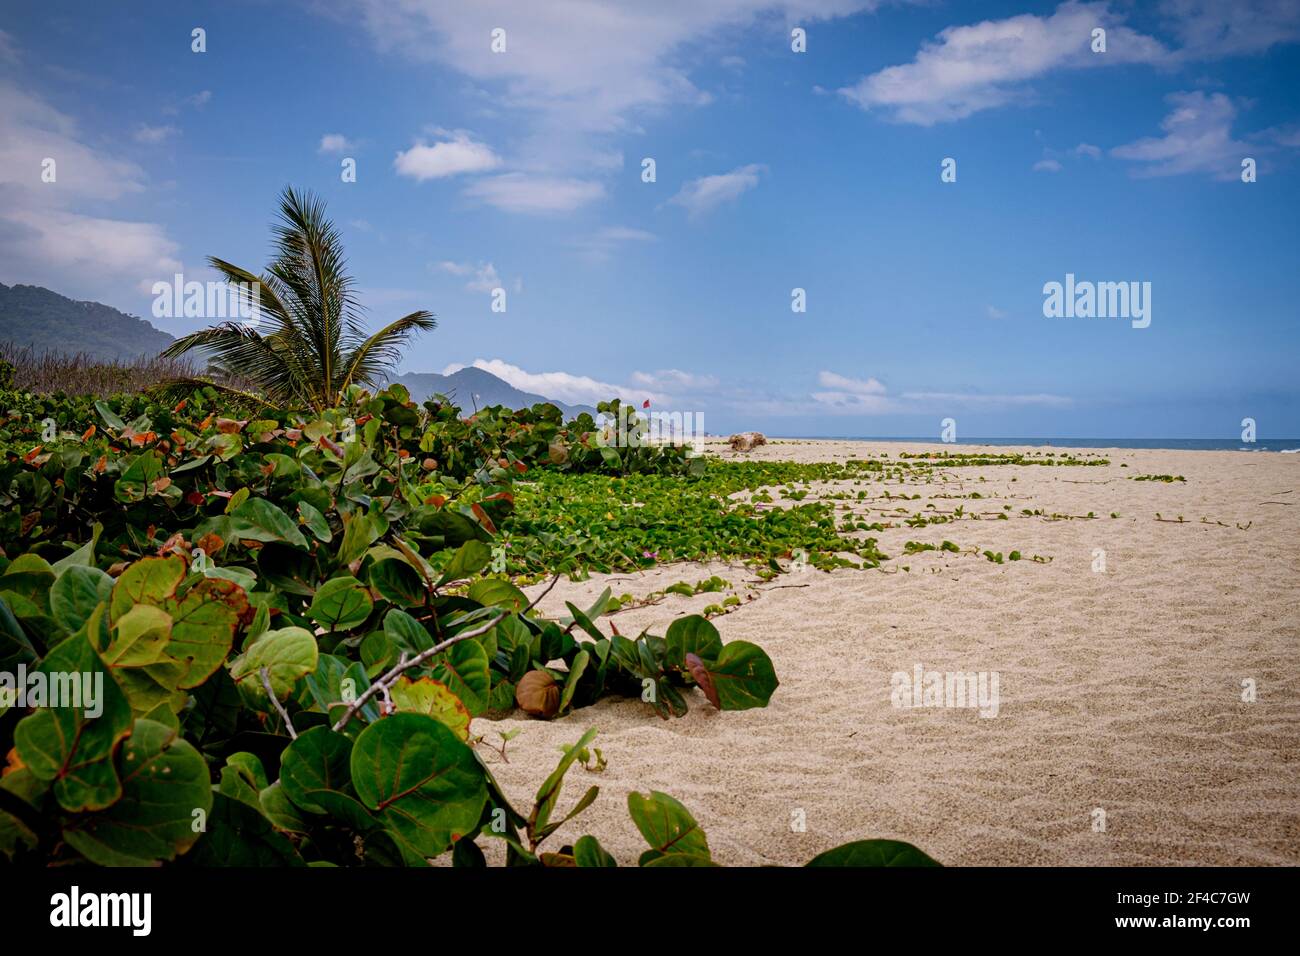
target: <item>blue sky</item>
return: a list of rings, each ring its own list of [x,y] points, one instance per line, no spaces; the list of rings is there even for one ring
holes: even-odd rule
[[[403,371],[434,371],[477,362],[524,388],[576,403],[617,394],[664,409],[702,412],[710,432],[752,427],[783,435],[937,435],[941,418],[956,418],[959,436],[1230,437],[1252,416],[1263,439],[1300,435],[1297,310],[1300,287],[1300,2],[878,3],[861,0],[574,0],[570,2],[381,0],[74,3],[9,0],[0,16],[0,281],[34,283],[150,317],[154,281],[209,278],[207,254],[260,268],[278,191],[287,183],[319,191],[343,229],[353,269],[375,322],[427,307],[441,322],[408,352]],[[1081,282],[1151,282],[1150,327],[1119,319],[1043,317],[1043,286],[1073,273]],[[156,319],[175,335],[203,322]],[[807,312],[791,311],[792,289],[806,289]],[[45,157],[57,160],[56,182],[40,181]],[[793,27],[806,30],[806,53],[791,50]],[[1244,157],[1256,160],[1257,181],[1241,182]],[[656,160],[656,182],[642,182],[642,158]],[[943,159],[956,159],[956,182],[941,182]],[[192,52],[193,28],[206,30],[206,53]],[[506,312],[491,311],[493,288],[505,290]],[[356,160],[356,182],[341,181],[343,160]],[[505,30],[505,52],[491,51],[493,28]],[[1096,27],[1106,30],[1106,52],[1091,50]]]

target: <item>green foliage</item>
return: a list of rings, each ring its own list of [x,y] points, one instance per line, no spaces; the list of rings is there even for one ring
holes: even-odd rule
[[[565,754],[528,817],[511,809],[479,756],[473,722],[511,709],[526,677],[554,687],[545,718],[577,711],[608,695],[624,695],[663,719],[684,714],[691,700],[725,711],[764,706],[779,686],[770,658],[753,643],[723,640],[701,616],[678,619],[667,636],[606,634],[599,620],[618,605],[609,594],[554,621],[541,616],[508,576],[491,571],[495,548],[510,540],[518,478],[541,471],[578,480],[586,467],[606,473],[688,476],[693,466],[675,449],[642,449],[612,465],[578,422],[565,426],[551,405],[515,412],[490,407],[468,418],[440,399],[418,406],[396,385],[375,395],[350,387],[346,405],[304,413],[261,410],[258,417],[227,418],[225,399],[205,386],[174,406],[134,396],[92,401],[7,394],[9,450],[0,464],[0,665],[47,676],[84,675],[101,688],[94,701],[6,701],[0,711],[0,753],[8,754],[0,813],[0,854],[27,864],[149,865],[184,857],[204,865],[419,865],[450,851],[455,865],[477,865],[476,839],[505,838],[511,866],[556,862],[538,846],[598,796],[593,786],[567,811],[559,810],[560,783],[575,764],[595,773],[605,762],[587,735]],[[711,577],[692,592],[720,592],[728,582]],[[584,844],[584,861],[604,860],[598,845]],[[43,440],[46,416],[59,423],[53,440]],[[557,442],[570,449],[562,464],[553,462]]]

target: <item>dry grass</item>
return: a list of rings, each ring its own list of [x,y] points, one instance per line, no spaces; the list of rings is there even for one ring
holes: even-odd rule
[[[41,394],[94,395],[102,396],[138,392],[168,380],[195,376],[196,369],[189,360],[143,357],[129,361],[106,362],[83,353],[72,354],[53,351],[37,353],[31,348],[0,341],[0,386]]]

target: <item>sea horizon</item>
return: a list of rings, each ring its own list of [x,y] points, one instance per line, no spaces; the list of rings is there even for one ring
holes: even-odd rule
[[[944,443],[932,436],[862,436],[840,435],[824,436],[802,435],[770,435],[771,440],[799,440],[881,442],[944,444],[963,446],[1011,446],[1085,448],[1122,448],[1156,450],[1246,451],[1300,451],[1300,438],[1272,439],[1259,439],[1251,443],[1229,438],[1057,438],[975,437]]]

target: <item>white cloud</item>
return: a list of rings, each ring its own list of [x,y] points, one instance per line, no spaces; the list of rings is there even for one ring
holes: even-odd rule
[[[1241,159],[1252,154],[1250,146],[1232,139],[1231,130],[1237,111],[1232,101],[1222,93],[1207,94],[1202,91],[1172,93],[1165,99],[1175,108],[1162,121],[1163,136],[1144,138],[1112,149],[1111,154],[1117,158],[1149,164],[1137,170],[1139,176],[1164,176],[1191,173],[1209,173],[1219,179],[1228,180],[1239,176]]]
[[[72,295],[96,293],[102,300],[105,292],[134,297],[141,289],[180,270],[176,244],[167,237],[163,226],[75,212],[77,204],[92,203],[97,207],[144,191],[147,178],[140,166],[93,148],[79,138],[76,121],[36,96],[0,80],[0,256],[0,280],[41,283]],[[42,181],[44,160],[54,160],[55,182]]]
[[[203,90],[185,99],[186,104],[197,109],[202,109],[211,100],[213,93],[209,90]]]
[[[742,193],[757,187],[765,167],[757,164],[750,164],[723,174],[701,177],[687,182],[669,202],[684,207],[690,218],[695,219],[705,215],[724,203],[736,200]]]
[[[608,143],[611,135],[639,131],[643,117],[709,102],[710,96],[690,79],[694,67],[717,68],[720,50],[709,41],[718,34],[737,44],[741,31],[779,26],[796,19],[805,25],[874,8],[883,0],[659,0],[652,4],[613,0],[566,0],[562,3],[478,0],[473,3],[450,3],[445,0],[352,0],[335,8],[317,3],[313,8],[351,23],[360,21],[383,54],[396,52],[421,60],[435,60],[462,74],[473,85],[469,92],[496,116],[511,118],[518,132],[513,144],[514,156],[503,157],[502,168],[529,175],[526,182],[503,180],[479,187],[480,197],[505,211],[526,213],[566,211],[604,196],[599,181],[622,167],[622,156]],[[488,47],[492,29],[506,29],[507,52],[494,55]],[[537,197],[535,188],[568,183],[550,200]],[[771,31],[759,42],[770,43]]]
[[[996,320],[1001,320],[1008,317],[1008,313],[992,305],[986,305],[986,314],[988,318]]]
[[[343,133],[327,133],[322,136],[317,151],[322,154],[341,154],[355,149],[356,144],[348,139]]]
[[[1034,406],[1063,407],[1072,404],[1072,400],[1067,397],[1045,393],[1019,394],[990,394],[970,392],[961,393],[945,392],[906,392],[901,396],[908,401],[947,405],[955,405],[975,407],[1002,406]]]
[[[1031,169],[1037,172],[1059,172],[1063,168],[1060,162],[1051,158],[1046,158],[1036,162]]]
[[[542,372],[530,372],[500,359],[485,360],[480,358],[471,363],[473,367],[487,371],[517,388],[567,403],[591,405],[617,397],[625,401],[639,404],[648,398],[653,403],[662,398],[641,388],[630,388],[584,376],[560,371]],[[446,366],[442,374],[449,375],[466,366],[458,364]]]
[[[476,265],[469,263],[460,263],[448,260],[436,263],[436,269],[459,277],[472,276],[465,286],[466,291],[489,293],[504,286],[501,278],[492,262],[481,262]],[[522,279],[515,279],[516,291],[522,291]]]
[[[145,124],[140,124],[134,134],[134,139],[138,142],[151,145],[161,143],[180,132],[178,128],[172,125],[152,126]]]
[[[1161,8],[1181,42],[1183,56],[1190,58],[1213,58],[1262,52],[1275,45],[1300,41],[1300,0],[1165,0]]]
[[[397,174],[422,181],[469,173],[480,173],[496,168],[502,162],[489,146],[472,140],[466,132],[456,132],[451,139],[430,145],[418,143],[407,150],[398,153],[393,163]]]
[[[1124,63],[1158,63],[1169,59],[1169,52],[1156,40],[1138,33],[1123,25],[1121,16],[1111,12],[1108,2],[1087,3],[1065,2],[1050,17],[1028,14],[943,29],[934,42],[924,43],[911,63],[887,67],[838,92],[864,110],[882,109],[896,121],[925,125],[965,118],[980,111],[1027,99],[1031,93],[1026,82],[1058,69],[1112,66]],[[1098,26],[1107,30],[1107,53],[1095,54],[1090,50],[1091,31]]]
[[[1084,156],[1095,159],[1101,158],[1102,150],[1098,147],[1094,145],[1086,143],[1080,143],[1074,149],[1075,155]]]
[[[708,391],[718,387],[718,379],[712,376],[695,374],[676,369],[666,369],[650,372],[635,371],[631,376],[634,384],[657,390],[671,391],[676,393]]]
[[[571,211],[602,197],[605,192],[604,186],[597,181],[568,178],[557,178],[513,172],[478,180],[465,189],[465,196],[479,200],[504,211],[534,214],[562,213]]]

